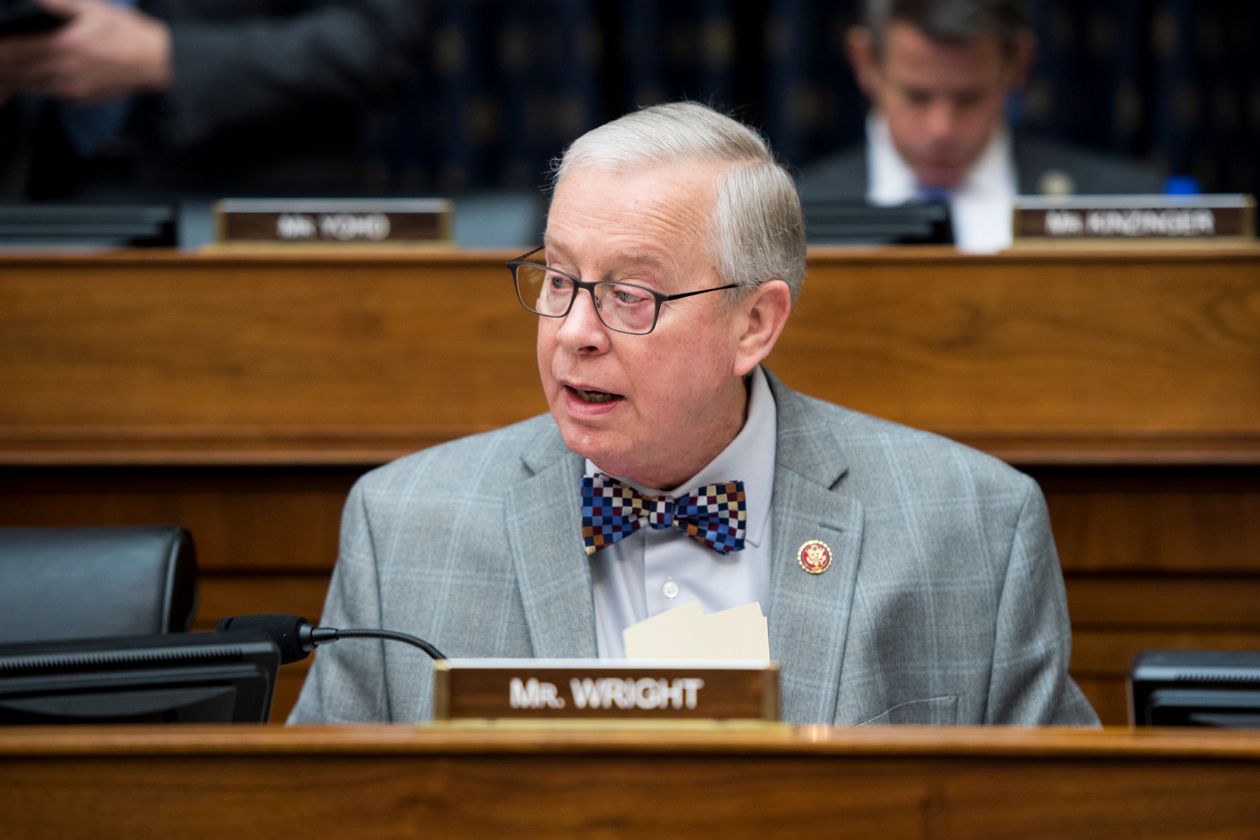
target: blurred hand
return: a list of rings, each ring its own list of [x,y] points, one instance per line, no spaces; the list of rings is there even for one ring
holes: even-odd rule
[[[134,9],[119,6],[104,0],[39,0],[42,8],[69,19],[65,25],[46,34],[0,37],[0,101],[14,94],[32,94],[90,103],[141,92],[163,90],[170,86],[170,33],[165,23]]]

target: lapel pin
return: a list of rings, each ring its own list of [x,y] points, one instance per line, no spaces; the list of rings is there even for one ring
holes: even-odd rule
[[[809,540],[802,544],[798,551],[797,557],[800,567],[806,572],[813,575],[821,574],[830,567],[832,560],[832,553],[830,547],[824,542],[817,540]]]

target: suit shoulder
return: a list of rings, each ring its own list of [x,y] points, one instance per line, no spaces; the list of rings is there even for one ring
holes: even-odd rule
[[[439,492],[448,487],[466,493],[480,486],[498,483],[505,486],[526,475],[521,456],[531,444],[556,429],[550,415],[544,414],[498,429],[457,439],[409,454],[370,471],[359,479],[360,491],[371,494],[397,492],[423,484],[426,488]]]
[[[1034,194],[1044,192],[1041,181],[1048,176],[1068,177],[1072,192],[1102,194],[1127,194],[1162,193],[1164,188],[1163,178],[1158,172],[1130,158],[1098,151],[1036,135],[1020,133],[1014,139],[1014,152],[1018,169],[1021,191]]]
[[[964,492],[986,496],[1001,495],[1022,498],[1036,487],[1032,479],[998,458],[946,437],[812,398],[798,395],[804,400],[815,423],[826,424],[850,469],[845,481],[865,498],[885,497],[905,490],[904,483],[912,483],[916,493],[950,494]]]

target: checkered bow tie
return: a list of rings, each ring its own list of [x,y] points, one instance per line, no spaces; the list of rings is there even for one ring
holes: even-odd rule
[[[657,529],[676,527],[697,542],[723,555],[744,549],[746,521],[746,502],[743,481],[735,481],[706,485],[678,498],[645,495],[602,473],[582,478],[582,532],[586,553],[590,555],[628,536],[645,524]]]

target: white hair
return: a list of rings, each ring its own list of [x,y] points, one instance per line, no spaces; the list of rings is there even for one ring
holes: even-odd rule
[[[711,225],[711,248],[715,268],[725,282],[738,284],[745,291],[775,279],[788,284],[794,301],[799,292],[805,273],[805,234],[799,197],[792,177],[774,159],[764,139],[748,127],[704,105],[693,102],[677,102],[648,107],[598,127],[579,137],[553,165],[552,187],[577,168],[638,169],[652,164],[686,162],[729,164],[721,177]]]

